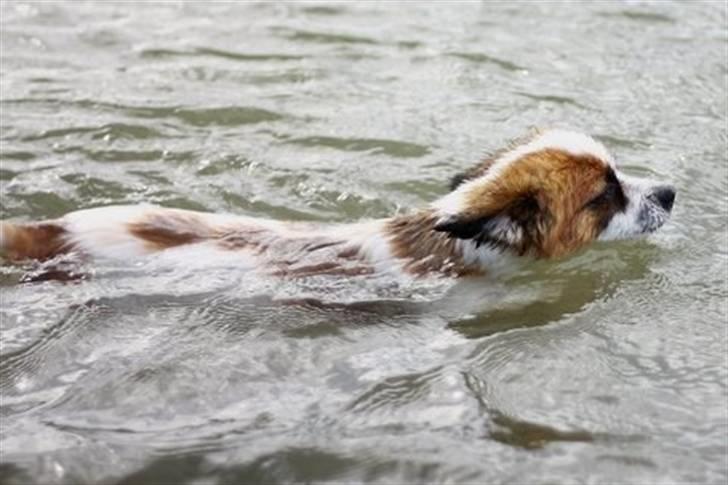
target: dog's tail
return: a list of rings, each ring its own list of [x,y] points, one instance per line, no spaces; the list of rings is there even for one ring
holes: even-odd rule
[[[224,228],[215,218],[202,213],[149,206],[108,206],[72,212],[58,219],[38,222],[20,222],[0,221],[0,257],[9,261],[31,260],[47,260],[62,254],[76,252],[90,258],[102,258],[122,259],[145,255],[166,249],[201,242],[218,236]]]
[[[0,256],[11,261],[30,259],[43,260],[51,258],[65,252],[68,248],[66,231],[62,225],[53,221],[34,223],[21,224],[4,221],[0,221]]]

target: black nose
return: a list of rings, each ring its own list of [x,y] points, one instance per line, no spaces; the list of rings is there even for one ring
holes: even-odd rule
[[[653,193],[654,196],[662,207],[668,212],[672,209],[676,193],[676,191],[673,187],[669,186],[663,186],[655,189]]]

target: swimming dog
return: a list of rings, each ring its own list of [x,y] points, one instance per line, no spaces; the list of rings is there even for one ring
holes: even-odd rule
[[[606,148],[592,137],[572,131],[553,129],[537,131],[488,157],[453,179],[450,192],[424,209],[379,220],[341,225],[318,225],[296,222],[282,222],[243,216],[215,214],[145,205],[104,207],[75,211],[58,219],[34,223],[0,222],[0,251],[7,260],[48,260],[61,255],[77,255],[87,260],[109,258],[126,261],[155,256],[181,266],[192,260],[224,258],[225,263],[285,277],[298,277],[314,275],[339,275],[350,277],[392,270],[418,277],[429,275],[451,277],[482,275],[508,267],[522,258],[559,258],[574,253],[594,241],[632,238],[658,230],[668,218],[677,192],[672,186],[630,177],[620,172]]]

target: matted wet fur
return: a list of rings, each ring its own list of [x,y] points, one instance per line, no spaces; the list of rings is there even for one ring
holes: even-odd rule
[[[173,265],[208,258],[282,277],[325,275],[353,277],[381,272],[395,272],[419,277],[429,275],[456,277],[485,275],[493,268],[507,266],[530,258],[551,258],[569,255],[598,239],[606,240],[631,238],[654,231],[668,219],[676,193],[672,187],[622,175],[604,146],[587,135],[563,130],[536,131],[487,157],[452,180],[452,191],[424,209],[386,219],[344,225],[319,225],[281,222],[234,215],[224,215],[149,206],[114,206],[77,211],[55,220],[36,223],[0,222],[0,249],[7,260],[48,260],[63,254],[75,254],[87,260],[108,258],[127,260],[162,256]]]

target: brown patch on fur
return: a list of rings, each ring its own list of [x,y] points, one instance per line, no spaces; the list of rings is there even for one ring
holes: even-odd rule
[[[27,259],[46,260],[69,251],[71,247],[66,238],[67,234],[65,229],[58,223],[50,222],[27,224],[15,224],[7,222],[0,222],[0,249],[5,257],[10,260],[15,261]]]
[[[528,247],[523,247],[521,252],[530,252],[539,257],[557,257],[571,252],[598,237],[601,223],[593,211],[583,210],[586,203],[605,187],[605,175],[610,168],[601,160],[591,155],[574,155],[558,149],[545,149],[526,155],[512,164],[498,177],[485,183],[472,187],[466,195],[466,209],[459,216],[466,220],[475,220],[496,215],[511,208],[527,198],[534,201],[539,219],[532,229],[532,234],[526,234]]]
[[[142,220],[127,224],[131,234],[144,242],[150,251],[157,251],[211,240],[222,249],[233,251],[244,250],[249,251],[261,258],[261,266],[274,268],[272,274],[285,277],[304,277],[318,275],[338,275],[353,276],[371,274],[373,270],[372,266],[364,265],[357,257],[360,248],[349,247],[341,249],[345,241],[321,236],[299,236],[287,237],[265,228],[234,224],[222,224],[214,227],[193,212],[170,210],[160,210],[148,215]]]
[[[429,210],[413,214],[394,217],[388,221],[385,230],[390,237],[391,249],[394,256],[405,261],[404,266],[405,270],[416,275],[423,275],[431,273],[438,273],[448,276],[471,276],[483,274],[480,270],[465,264],[455,239],[449,237],[445,234],[434,230],[437,219],[433,211]]]
[[[150,250],[161,250],[187,244],[199,242],[211,236],[211,231],[209,227],[193,214],[180,211],[165,210],[167,211],[153,212],[142,220],[129,223],[127,226],[130,233],[137,238],[142,240]]]

